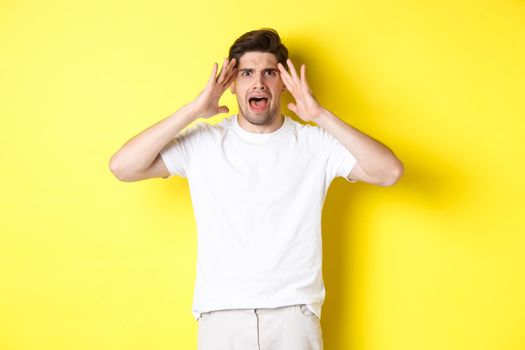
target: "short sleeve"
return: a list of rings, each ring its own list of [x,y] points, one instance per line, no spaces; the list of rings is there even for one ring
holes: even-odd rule
[[[170,174],[166,179],[176,175],[186,178],[191,163],[191,159],[195,154],[198,149],[199,139],[201,139],[203,135],[202,134],[206,124],[204,122],[200,122],[182,131],[170,141],[168,143],[159,153],[167,168]]]
[[[333,136],[329,132],[322,128],[319,128],[322,136],[323,148],[326,153],[326,173],[329,179],[332,179],[336,177],[343,177],[349,182],[356,182],[355,180],[351,180],[347,177],[357,161],[353,154]]]

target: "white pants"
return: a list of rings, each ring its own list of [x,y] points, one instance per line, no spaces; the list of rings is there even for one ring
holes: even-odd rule
[[[322,332],[320,319],[303,304],[273,308],[245,309],[235,309],[212,311],[203,313],[198,320],[198,350],[323,350]]]

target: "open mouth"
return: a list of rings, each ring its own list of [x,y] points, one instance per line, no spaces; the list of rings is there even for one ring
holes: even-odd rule
[[[250,108],[256,112],[260,112],[265,110],[267,109],[269,104],[268,102],[268,98],[264,97],[253,97],[249,99],[249,102]]]

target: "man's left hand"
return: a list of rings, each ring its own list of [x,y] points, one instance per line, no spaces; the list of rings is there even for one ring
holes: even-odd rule
[[[278,62],[278,67],[283,81],[285,85],[295,99],[295,103],[290,103],[286,106],[302,119],[305,121],[315,121],[320,115],[323,109],[311,92],[305,76],[305,65],[302,63],[300,70],[300,77],[299,77],[291,60],[287,59],[287,64],[290,70],[291,74],[287,72],[282,64]]]

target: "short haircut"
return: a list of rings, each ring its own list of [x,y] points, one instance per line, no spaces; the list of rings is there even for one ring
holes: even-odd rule
[[[274,54],[278,62],[280,62],[285,67],[287,67],[286,62],[288,55],[288,50],[282,42],[276,30],[269,28],[261,28],[261,29],[250,31],[244,34],[237,39],[229,49],[229,59],[235,58],[236,62],[235,66],[237,67],[242,55],[247,52],[266,52]]]

